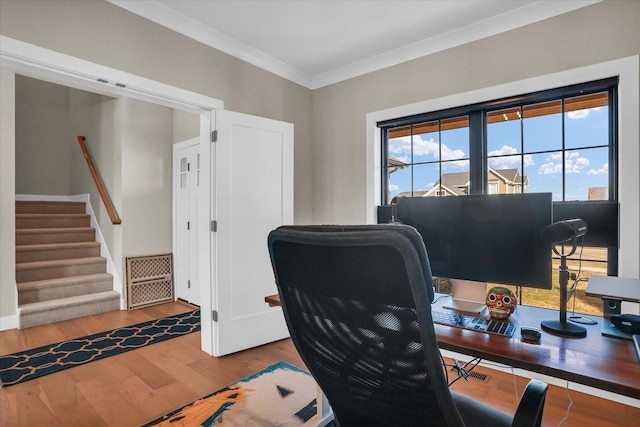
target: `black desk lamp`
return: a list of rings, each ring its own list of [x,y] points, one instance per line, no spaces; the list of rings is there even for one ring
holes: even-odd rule
[[[560,321],[546,320],[541,322],[542,329],[548,332],[563,336],[580,338],[585,337],[587,333],[586,328],[572,323],[567,322],[567,288],[569,280],[569,273],[566,261],[567,257],[573,255],[576,250],[576,239],[586,234],[588,228],[586,223],[580,219],[570,219],[557,222],[553,224],[543,227],[541,231],[541,237],[545,243],[551,244],[553,250],[556,255],[560,256],[561,262],[559,273],[560,297]],[[565,243],[571,241],[571,249],[569,253],[565,253]],[[562,243],[562,252],[558,252],[557,245]]]

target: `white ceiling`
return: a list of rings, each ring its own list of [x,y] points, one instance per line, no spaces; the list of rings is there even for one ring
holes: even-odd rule
[[[287,0],[266,0],[258,1],[236,0],[108,0],[134,13],[309,88],[314,89],[522,26],[595,3],[599,0],[396,0]]]

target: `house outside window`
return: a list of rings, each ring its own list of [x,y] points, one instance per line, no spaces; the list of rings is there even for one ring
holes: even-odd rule
[[[382,133],[382,198],[383,204],[393,202],[394,197],[463,196],[469,194],[506,194],[526,192],[551,192],[554,202],[610,200],[617,201],[617,77],[598,81],[445,110],[432,112],[378,123]],[[617,275],[617,248],[585,248],[571,259],[583,278],[592,274]],[[597,299],[589,300],[584,294],[585,283],[577,289],[578,311],[601,313],[601,302]],[[526,303],[557,308],[558,298],[548,297],[550,303],[540,302],[544,297],[536,294],[543,291],[525,289],[521,299]],[[554,264],[553,284],[557,287],[557,269]],[[527,302],[527,293],[536,292]]]
[[[488,185],[488,194],[499,194],[499,186],[498,182],[494,182],[489,182]]]

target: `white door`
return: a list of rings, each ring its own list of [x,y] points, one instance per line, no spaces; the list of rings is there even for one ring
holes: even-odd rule
[[[215,221],[211,252],[216,257],[212,265],[213,355],[220,356],[275,341],[289,336],[281,309],[269,307],[264,301],[264,297],[277,292],[267,247],[268,232],[280,225],[293,223],[293,124],[226,111],[217,111],[216,118],[217,140],[211,149],[211,164],[215,165],[211,187],[213,193],[211,211]]]
[[[177,297],[196,305],[200,305],[200,293],[198,275],[198,252],[197,248],[198,214],[198,204],[200,200],[199,190],[201,177],[200,146],[199,138],[194,138],[174,145],[174,205],[175,209],[174,220],[174,284]]]

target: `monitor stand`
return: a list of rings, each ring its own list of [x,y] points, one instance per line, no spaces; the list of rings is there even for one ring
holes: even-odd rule
[[[444,308],[475,314],[480,314],[485,310],[486,306],[487,283],[460,279],[450,279],[451,287],[452,299],[443,305]]]

